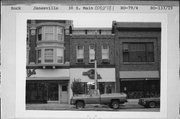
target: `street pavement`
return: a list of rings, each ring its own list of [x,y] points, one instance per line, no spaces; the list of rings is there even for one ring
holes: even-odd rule
[[[129,99],[127,103],[120,105],[120,108],[115,110],[116,109],[109,108],[109,107],[105,105],[94,104],[88,105],[88,104],[84,107],[86,108],[80,109],[76,109],[74,105],[66,104],[27,104],[26,107],[27,110],[60,110],[77,111],[139,111],[152,112],[150,111],[155,112],[159,112],[160,110],[160,108],[145,108],[142,106],[138,104],[138,100],[136,99]]]

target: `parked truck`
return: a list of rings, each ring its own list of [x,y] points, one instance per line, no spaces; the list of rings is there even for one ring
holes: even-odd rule
[[[119,108],[120,104],[125,104],[123,103],[127,102],[127,95],[124,93],[117,93],[105,94],[101,94],[100,95],[99,90],[92,90],[87,94],[81,95],[77,95],[72,97],[70,103],[71,105],[75,105],[77,109],[79,109],[84,108],[86,104],[99,104],[108,105],[110,108],[117,109]]]

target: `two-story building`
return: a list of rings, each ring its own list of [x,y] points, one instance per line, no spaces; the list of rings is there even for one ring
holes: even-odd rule
[[[112,28],[74,28],[71,35],[70,42],[70,49],[71,53],[70,58],[70,75],[71,79],[80,79],[88,89],[89,89],[92,84],[93,87],[94,83],[94,61],[96,58],[97,64],[97,72],[100,78],[98,78],[98,89],[99,87],[101,93],[110,93],[115,92],[115,85],[116,81],[115,76],[115,72],[114,51],[114,35],[112,32]],[[86,72],[90,74],[85,76]],[[92,75],[92,77],[89,76]]]
[[[101,93],[126,92],[129,98],[136,98],[159,95],[160,91],[160,61],[161,23],[126,23],[113,21],[111,28],[78,28],[74,27],[72,21],[68,20],[27,20],[27,68],[26,91],[26,102],[36,102],[59,103],[68,103],[73,94],[72,95],[71,85],[74,80],[78,79],[84,84],[84,93],[87,93],[89,89],[94,88],[94,60],[97,60],[98,88]]]
[[[116,56],[115,54],[116,73],[116,77],[117,91],[121,90],[119,91],[125,92],[128,94],[128,98],[138,98],[142,97],[159,96],[160,92],[160,68],[161,40],[161,24],[159,23],[147,23],[149,22],[142,23],[134,22],[136,23],[120,22],[114,22],[113,24],[115,31],[115,50]]]

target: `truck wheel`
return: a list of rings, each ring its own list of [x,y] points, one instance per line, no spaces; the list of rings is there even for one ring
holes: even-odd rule
[[[81,109],[84,108],[84,103],[81,101],[77,101],[76,103],[76,107],[77,109]]]
[[[112,101],[111,105],[113,109],[119,109],[119,101],[115,100],[116,101]]]
[[[156,107],[156,103],[154,102],[149,102],[148,106],[151,108],[155,108]]]

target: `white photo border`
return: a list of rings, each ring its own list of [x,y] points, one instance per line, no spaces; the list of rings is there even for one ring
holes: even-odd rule
[[[15,116],[19,118],[23,118],[27,117],[32,118],[84,118],[144,118],[142,119],[149,118],[166,118],[167,116],[167,91],[168,93],[167,84],[167,48],[167,14],[161,13],[157,14],[153,13],[90,13],[92,14],[86,13],[17,13],[16,16],[16,95],[16,99]],[[44,20],[42,19],[51,20],[61,20],[59,19],[66,20],[64,19],[70,20],[74,18],[82,19],[87,17],[92,18],[96,18],[101,17],[110,18],[110,17],[119,22],[160,22],[161,24],[161,80],[161,85],[160,108],[160,112],[125,112],[123,111],[119,112],[95,111],[82,111],[68,111],[61,111],[55,110],[57,111],[49,110],[26,110],[26,105],[25,101],[26,93],[25,94],[26,86],[26,44],[27,24],[27,20]]]

